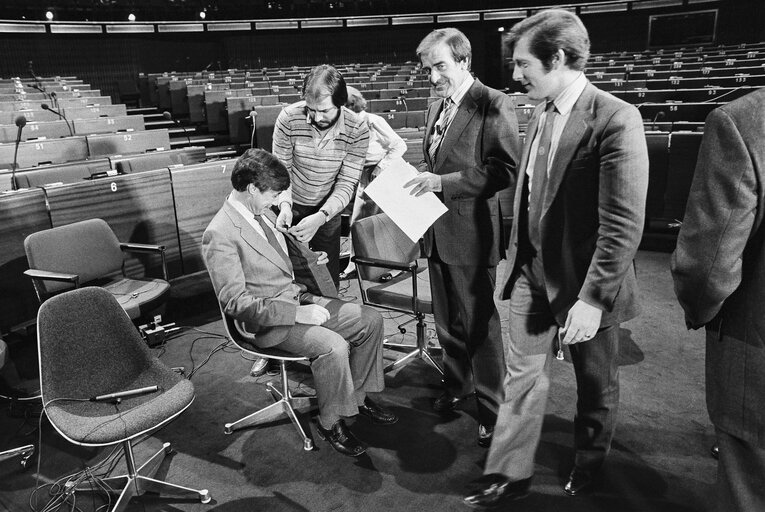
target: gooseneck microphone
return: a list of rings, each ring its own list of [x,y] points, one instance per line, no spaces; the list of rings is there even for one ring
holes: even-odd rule
[[[164,111],[163,114],[163,118],[174,123],[183,130],[185,136],[186,136],[188,144],[190,147],[192,144],[189,135],[185,127],[176,119],[174,119],[169,111]]]
[[[257,123],[256,119],[258,115],[253,106],[248,116],[252,124],[251,141],[251,149],[255,147],[255,143]]]
[[[103,401],[120,400],[124,398],[136,396],[155,392],[159,389],[157,385],[149,386],[123,391],[101,395],[91,397],[89,400],[94,402]]]
[[[18,188],[15,177],[15,174],[17,166],[17,155],[22,133],[23,127],[27,124],[27,120],[24,115],[20,115],[15,118],[15,124],[18,128],[17,137],[15,143],[14,155],[12,167],[11,188],[13,191],[18,190]]]
[[[71,136],[75,135],[74,134],[72,128],[64,114],[58,110],[52,108],[47,104],[44,103],[40,105],[42,109],[50,111],[57,115],[62,119],[64,120],[69,130]]]
[[[55,108],[58,109],[59,109],[59,107],[57,95],[55,91],[51,91],[50,94],[51,101],[53,102]]]

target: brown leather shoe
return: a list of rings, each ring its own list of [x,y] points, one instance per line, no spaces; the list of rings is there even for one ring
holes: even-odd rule
[[[398,420],[397,416],[393,413],[384,409],[373,401],[368,397],[366,397],[363,405],[358,406],[359,414],[368,418],[374,423],[388,425],[396,423]]]
[[[346,425],[343,419],[339,419],[329,430],[323,428],[317,420],[317,428],[319,437],[327,441],[337,451],[348,456],[357,457],[366,452],[366,446],[353,435]]]
[[[489,474],[479,479],[473,493],[466,496],[462,501],[467,505],[474,508],[485,509],[491,509],[507,503],[509,501],[518,500],[527,497],[529,493],[531,478],[518,481],[512,481],[507,477],[501,474]]]
[[[570,496],[577,496],[592,491],[594,484],[595,471],[574,467],[569,476],[568,480],[563,489],[566,494]]]

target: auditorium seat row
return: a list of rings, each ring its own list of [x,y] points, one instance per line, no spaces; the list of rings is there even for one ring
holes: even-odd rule
[[[91,119],[73,119],[70,124],[75,135],[86,135],[106,133],[145,131],[145,124],[143,116],[128,115],[115,117],[102,117]],[[68,137],[70,133],[69,128],[64,120],[28,122],[24,127],[21,133],[21,141]],[[1,124],[0,129],[0,143],[14,143],[18,133],[18,127],[14,124]]]
[[[37,303],[30,281],[22,273],[27,267],[22,241],[30,233],[91,218],[103,218],[121,241],[164,245],[171,278],[203,270],[200,248],[202,232],[230,190],[230,174],[234,160],[222,160],[195,165],[163,169],[19,191],[0,195],[0,307],[4,313],[0,317],[0,331],[7,332],[10,328],[34,321]],[[126,260],[126,271],[155,275],[160,267],[159,259],[150,255],[137,255]]]

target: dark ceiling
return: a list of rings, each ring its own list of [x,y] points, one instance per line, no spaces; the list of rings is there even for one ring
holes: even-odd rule
[[[138,21],[180,21],[199,20],[204,10],[206,20],[252,19],[273,18],[347,16],[476,10],[521,7],[542,3],[534,0],[416,0],[3,0],[0,18],[11,20],[44,20],[46,11],[54,12],[54,21],[127,21],[129,13],[133,13]]]

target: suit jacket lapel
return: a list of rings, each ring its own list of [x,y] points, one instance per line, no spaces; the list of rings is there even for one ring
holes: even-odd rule
[[[291,276],[292,270],[285,261],[262,235],[260,235],[238,211],[226,201],[224,204],[224,210],[235,227],[239,229],[241,238],[252,248]],[[268,219],[274,220],[271,215]]]
[[[480,97],[483,91],[483,86],[480,81],[476,79],[464,96],[450,124],[437,152],[435,164],[443,162],[446,156],[455,146],[466,126],[477,110],[477,103],[476,98]]]
[[[592,86],[588,84],[574,105],[560,138],[550,169],[541,215],[545,214],[550,207],[562,182],[569,164],[581,144],[582,139],[589,129],[593,120],[592,107],[594,92]]]
[[[531,149],[531,145],[536,134],[539,118],[544,109],[543,103],[542,106],[538,105],[529,120],[526,131],[526,139],[523,146],[522,154],[518,170],[518,184],[516,187],[516,191],[514,205],[514,218],[518,220],[521,204],[521,199],[522,195],[526,189],[523,185],[523,180],[527,178],[526,170]]]

